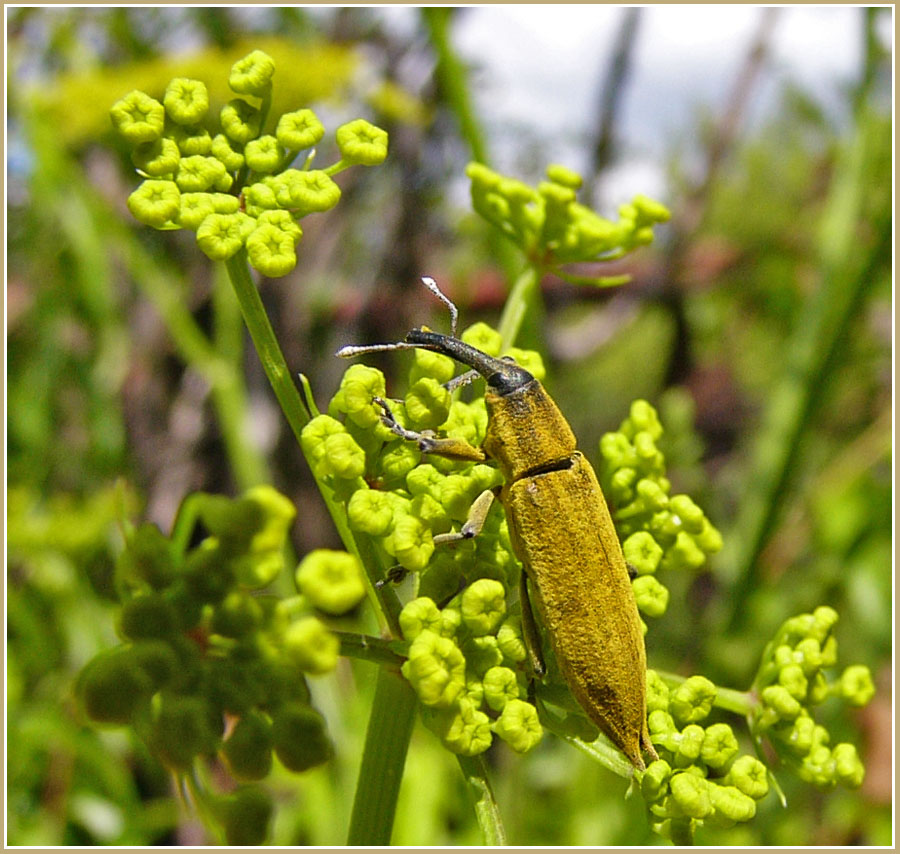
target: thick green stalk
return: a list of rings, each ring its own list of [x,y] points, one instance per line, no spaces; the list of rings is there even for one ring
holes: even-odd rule
[[[340,654],[343,656],[399,668],[406,659],[392,649],[392,641],[386,639],[358,633],[338,631],[332,632],[340,640]]]
[[[310,418],[302,402],[297,386],[293,380],[257,289],[252,279],[245,250],[242,250],[226,262],[226,268],[235,291],[242,314],[267,377],[299,445],[302,430]],[[333,497],[330,490],[317,481],[322,496],[346,549],[359,557],[370,581],[370,595],[380,620],[388,626],[395,637],[400,637],[398,618],[400,606],[396,595],[389,585],[375,586],[380,577],[381,568],[368,541],[363,537],[357,539],[349,527],[344,506]]]
[[[397,670],[380,667],[368,726],[347,841],[347,845],[390,845],[397,800],[416,711],[416,696],[409,685]]]
[[[469,793],[472,798],[477,820],[482,831],[484,845],[494,847],[507,845],[506,833],[488,776],[486,764],[483,753],[474,757],[456,756],[467,783]]]
[[[242,250],[226,261],[226,267],[241,309],[242,314],[267,377],[292,430],[299,444],[303,427],[310,419],[303,405],[297,388],[294,383],[256,287],[252,280],[245,250]]]
[[[246,385],[243,380],[243,357],[244,353],[243,326],[239,309],[232,290],[220,267],[216,267],[212,293],[213,313],[213,344],[220,359],[230,364],[229,376],[212,387],[212,395],[219,419],[226,450],[239,488],[245,490],[255,485],[272,482],[265,456],[253,442],[247,439],[247,423],[249,412]]]

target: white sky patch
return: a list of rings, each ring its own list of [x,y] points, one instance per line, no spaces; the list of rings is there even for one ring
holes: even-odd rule
[[[579,149],[572,139],[590,131],[596,119],[599,94],[623,11],[622,7],[591,5],[498,5],[461,9],[454,30],[455,47],[473,68],[472,82],[480,114],[491,132],[511,125],[525,128],[540,123],[549,147],[560,152]],[[757,6],[715,5],[680,5],[643,7],[628,85],[622,100],[618,132],[623,145],[645,154],[664,155],[673,136],[689,133],[702,109],[718,114],[733,85],[764,10]],[[758,116],[773,105],[779,82],[789,77],[810,90],[829,108],[839,102],[837,87],[852,80],[860,68],[862,21],[860,7],[779,7],[771,38],[772,59],[750,105],[751,116]],[[498,168],[508,166],[502,150],[497,152]],[[576,170],[585,164],[569,163]]]

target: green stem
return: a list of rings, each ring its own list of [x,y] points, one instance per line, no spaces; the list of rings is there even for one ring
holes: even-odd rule
[[[199,507],[205,497],[205,493],[195,492],[189,494],[182,500],[175,517],[170,538],[176,554],[180,558],[184,556],[199,513]]]
[[[263,368],[299,445],[303,428],[311,419],[302,402],[299,391],[292,378],[256,287],[252,280],[245,249],[226,261],[226,267],[241,309],[242,314]],[[335,499],[330,489],[317,480],[317,485],[346,549],[357,556],[366,570],[370,583],[370,595],[382,624],[386,623],[395,637],[401,637],[398,620],[400,606],[396,595],[389,585],[375,587],[374,582],[380,579],[380,565],[371,546],[364,537],[357,539],[349,528],[344,505]],[[307,462],[313,471],[312,463],[307,457]]]
[[[338,631],[331,631],[340,640],[340,654],[343,656],[385,665],[398,669],[406,659],[392,648],[393,641],[364,634]]]
[[[671,837],[672,843],[676,846],[693,846],[694,843],[690,817],[671,820]]]
[[[299,444],[302,430],[309,419],[272,328],[257,289],[250,274],[246,253],[243,249],[225,263],[246,324],[267,377],[292,430]]]
[[[483,835],[483,845],[493,847],[507,845],[506,833],[487,773],[487,764],[482,753],[474,757],[457,756],[459,764],[468,785],[477,819]]]
[[[453,48],[450,36],[450,24],[455,10],[451,7],[425,7],[420,10],[428,32],[437,59],[435,75],[445,102],[450,106],[458,121],[461,136],[468,145],[474,160],[483,163],[488,163],[487,147],[484,135],[476,116],[467,82],[466,69]]]
[[[247,423],[249,411],[247,391],[243,376],[243,330],[240,313],[233,292],[217,266],[212,294],[213,312],[213,340],[218,357],[229,364],[228,376],[212,386],[212,398],[217,411],[228,458],[231,462],[236,482],[242,491],[256,485],[271,482],[271,477],[265,457],[248,436]]]
[[[383,667],[379,668],[376,686],[348,834],[348,845],[389,845],[404,766],[415,717],[416,699],[411,687],[397,671]]]
[[[540,273],[534,265],[528,264],[519,275],[514,284],[506,301],[498,327],[502,338],[504,348],[512,347],[515,342],[526,316],[536,317],[540,312],[540,293],[539,289]]]
[[[569,744],[587,755],[617,775],[626,779],[631,779],[634,773],[634,767],[624,756],[602,733],[594,742],[588,743],[570,734],[563,732],[554,733]]]

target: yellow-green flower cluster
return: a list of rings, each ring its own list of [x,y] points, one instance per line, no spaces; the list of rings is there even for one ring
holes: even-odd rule
[[[209,98],[204,82],[179,77],[170,82],[161,103],[144,92],[133,90],[114,105],[110,115],[115,128],[132,149],[132,160],[145,181],[128,198],[128,207],[138,221],[159,229],[187,228],[197,233],[198,246],[212,260],[227,260],[245,247],[252,266],[267,276],[283,276],[296,265],[296,245],[303,235],[298,220],[311,213],[329,210],[339,202],[341,191],[331,176],[352,165],[378,165],[387,155],[387,133],[360,118],[338,128],[335,140],[341,159],[324,170],[310,169],[316,146],[325,135],[324,127],[311,109],[299,109],[279,117],[273,134],[264,133],[275,65],[270,57],[258,49],[234,64],[228,83],[237,96],[220,110],[217,129],[208,129]],[[308,152],[298,169],[291,167],[303,151]]]
[[[544,270],[551,270],[572,283],[605,286],[624,283],[628,277],[594,278],[570,275],[558,268],[568,264],[614,260],[653,240],[653,224],[668,221],[669,212],[662,204],[638,195],[631,203],[620,206],[618,221],[607,220],[576,200],[576,193],[582,183],[581,176],[560,165],[550,165],[546,171],[547,179],[534,188],[516,179],[504,176],[479,163],[470,163],[467,168],[473,205],[477,213],[497,227],[523,250],[530,261]]]
[[[382,423],[383,410],[373,399],[385,397],[385,382],[382,372],[362,364],[349,367],[325,414],[313,418],[302,432],[301,445],[317,479],[333,490],[335,497],[346,503],[349,525],[356,534],[369,537],[385,569],[397,565],[417,574],[418,593],[445,602],[465,583],[488,576],[513,585],[518,581],[519,566],[513,555],[502,507],[492,508],[478,537],[435,551],[434,536],[460,531],[477,496],[503,482],[493,465],[452,460],[423,454],[414,443],[400,437]],[[487,419],[483,396],[468,402],[455,398],[443,386],[456,372],[454,361],[443,355],[414,349],[405,399],[389,403],[394,419],[405,428],[418,431],[429,430],[479,446],[485,435]],[[500,356],[500,334],[481,323],[462,332],[462,340]],[[544,370],[536,353],[513,349],[508,353],[541,377]]]
[[[527,752],[541,740],[542,730],[536,708],[526,700],[527,690],[523,666],[526,656],[519,617],[507,614],[507,591],[503,584],[493,578],[479,578],[441,608],[430,597],[418,597],[407,603],[400,614],[400,624],[409,647],[402,672],[412,686],[423,706],[423,720],[449,750],[469,757],[487,750],[495,733],[517,752]]]
[[[789,618],[765,649],[753,687],[760,701],[750,717],[751,730],[757,738],[767,737],[783,761],[804,780],[822,788],[831,788],[839,783],[850,788],[857,788],[863,782],[864,768],[854,745],[844,742],[829,747],[830,735],[826,728],[815,722],[811,709],[829,697],[838,697],[851,706],[865,706],[871,699],[875,691],[869,669],[861,665],[848,666],[835,681],[829,681],[825,672],[837,664],[837,642],[832,630],[838,619],[837,613],[825,605],[810,613]]]
[[[737,740],[730,726],[724,723],[705,723],[716,699],[717,687],[705,677],[693,676],[671,689],[654,670],[648,670],[648,728],[660,758],[650,764],[640,778],[641,791],[654,818],[654,830],[668,838],[673,837],[672,823],[690,824],[692,831],[700,822],[717,828],[751,820],[756,815],[756,805],[768,792],[767,768],[756,757],[741,753]]]
[[[235,500],[199,493],[185,501],[179,516],[191,525],[170,541],[152,524],[141,525],[131,534],[116,570],[123,601],[118,628],[124,642],[89,661],[79,677],[79,696],[86,715],[98,724],[133,725],[155,755],[178,774],[189,774],[198,758],[220,754],[237,780],[254,781],[269,775],[275,756],[290,770],[301,771],[327,760],[333,752],[321,717],[312,707],[304,675],[329,672],[337,664],[338,640],[312,612],[310,605],[332,613],[358,601],[360,593],[359,569],[342,558],[311,556],[297,571],[303,596],[287,601],[258,592],[284,570],[284,545],[296,512],[290,501],[270,487],[260,485]],[[257,819],[269,815],[256,795],[244,795],[236,801],[219,804],[226,813],[253,801]],[[209,535],[193,548],[185,551],[183,543],[198,520]],[[226,718],[235,724],[226,734]]]
[[[599,443],[602,460],[600,476],[605,493],[613,509],[613,516],[621,536],[626,560],[637,573],[633,586],[640,610],[646,615],[656,617],[665,612],[669,593],[654,576],[657,570],[683,569],[696,570],[703,566],[709,555],[718,551],[722,545],[721,535],[691,498],[685,494],[670,495],[671,485],[666,475],[665,459],[657,444],[664,431],[655,410],[647,401],[637,400],[632,403],[629,416],[622,423],[618,431],[605,434]]]

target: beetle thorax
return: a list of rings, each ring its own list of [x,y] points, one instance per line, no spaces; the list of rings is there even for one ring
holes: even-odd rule
[[[484,445],[485,452],[497,462],[508,483],[531,471],[569,458],[576,449],[576,441],[571,429],[555,404],[536,379],[510,394],[500,395],[488,389],[486,399],[489,420]]]

